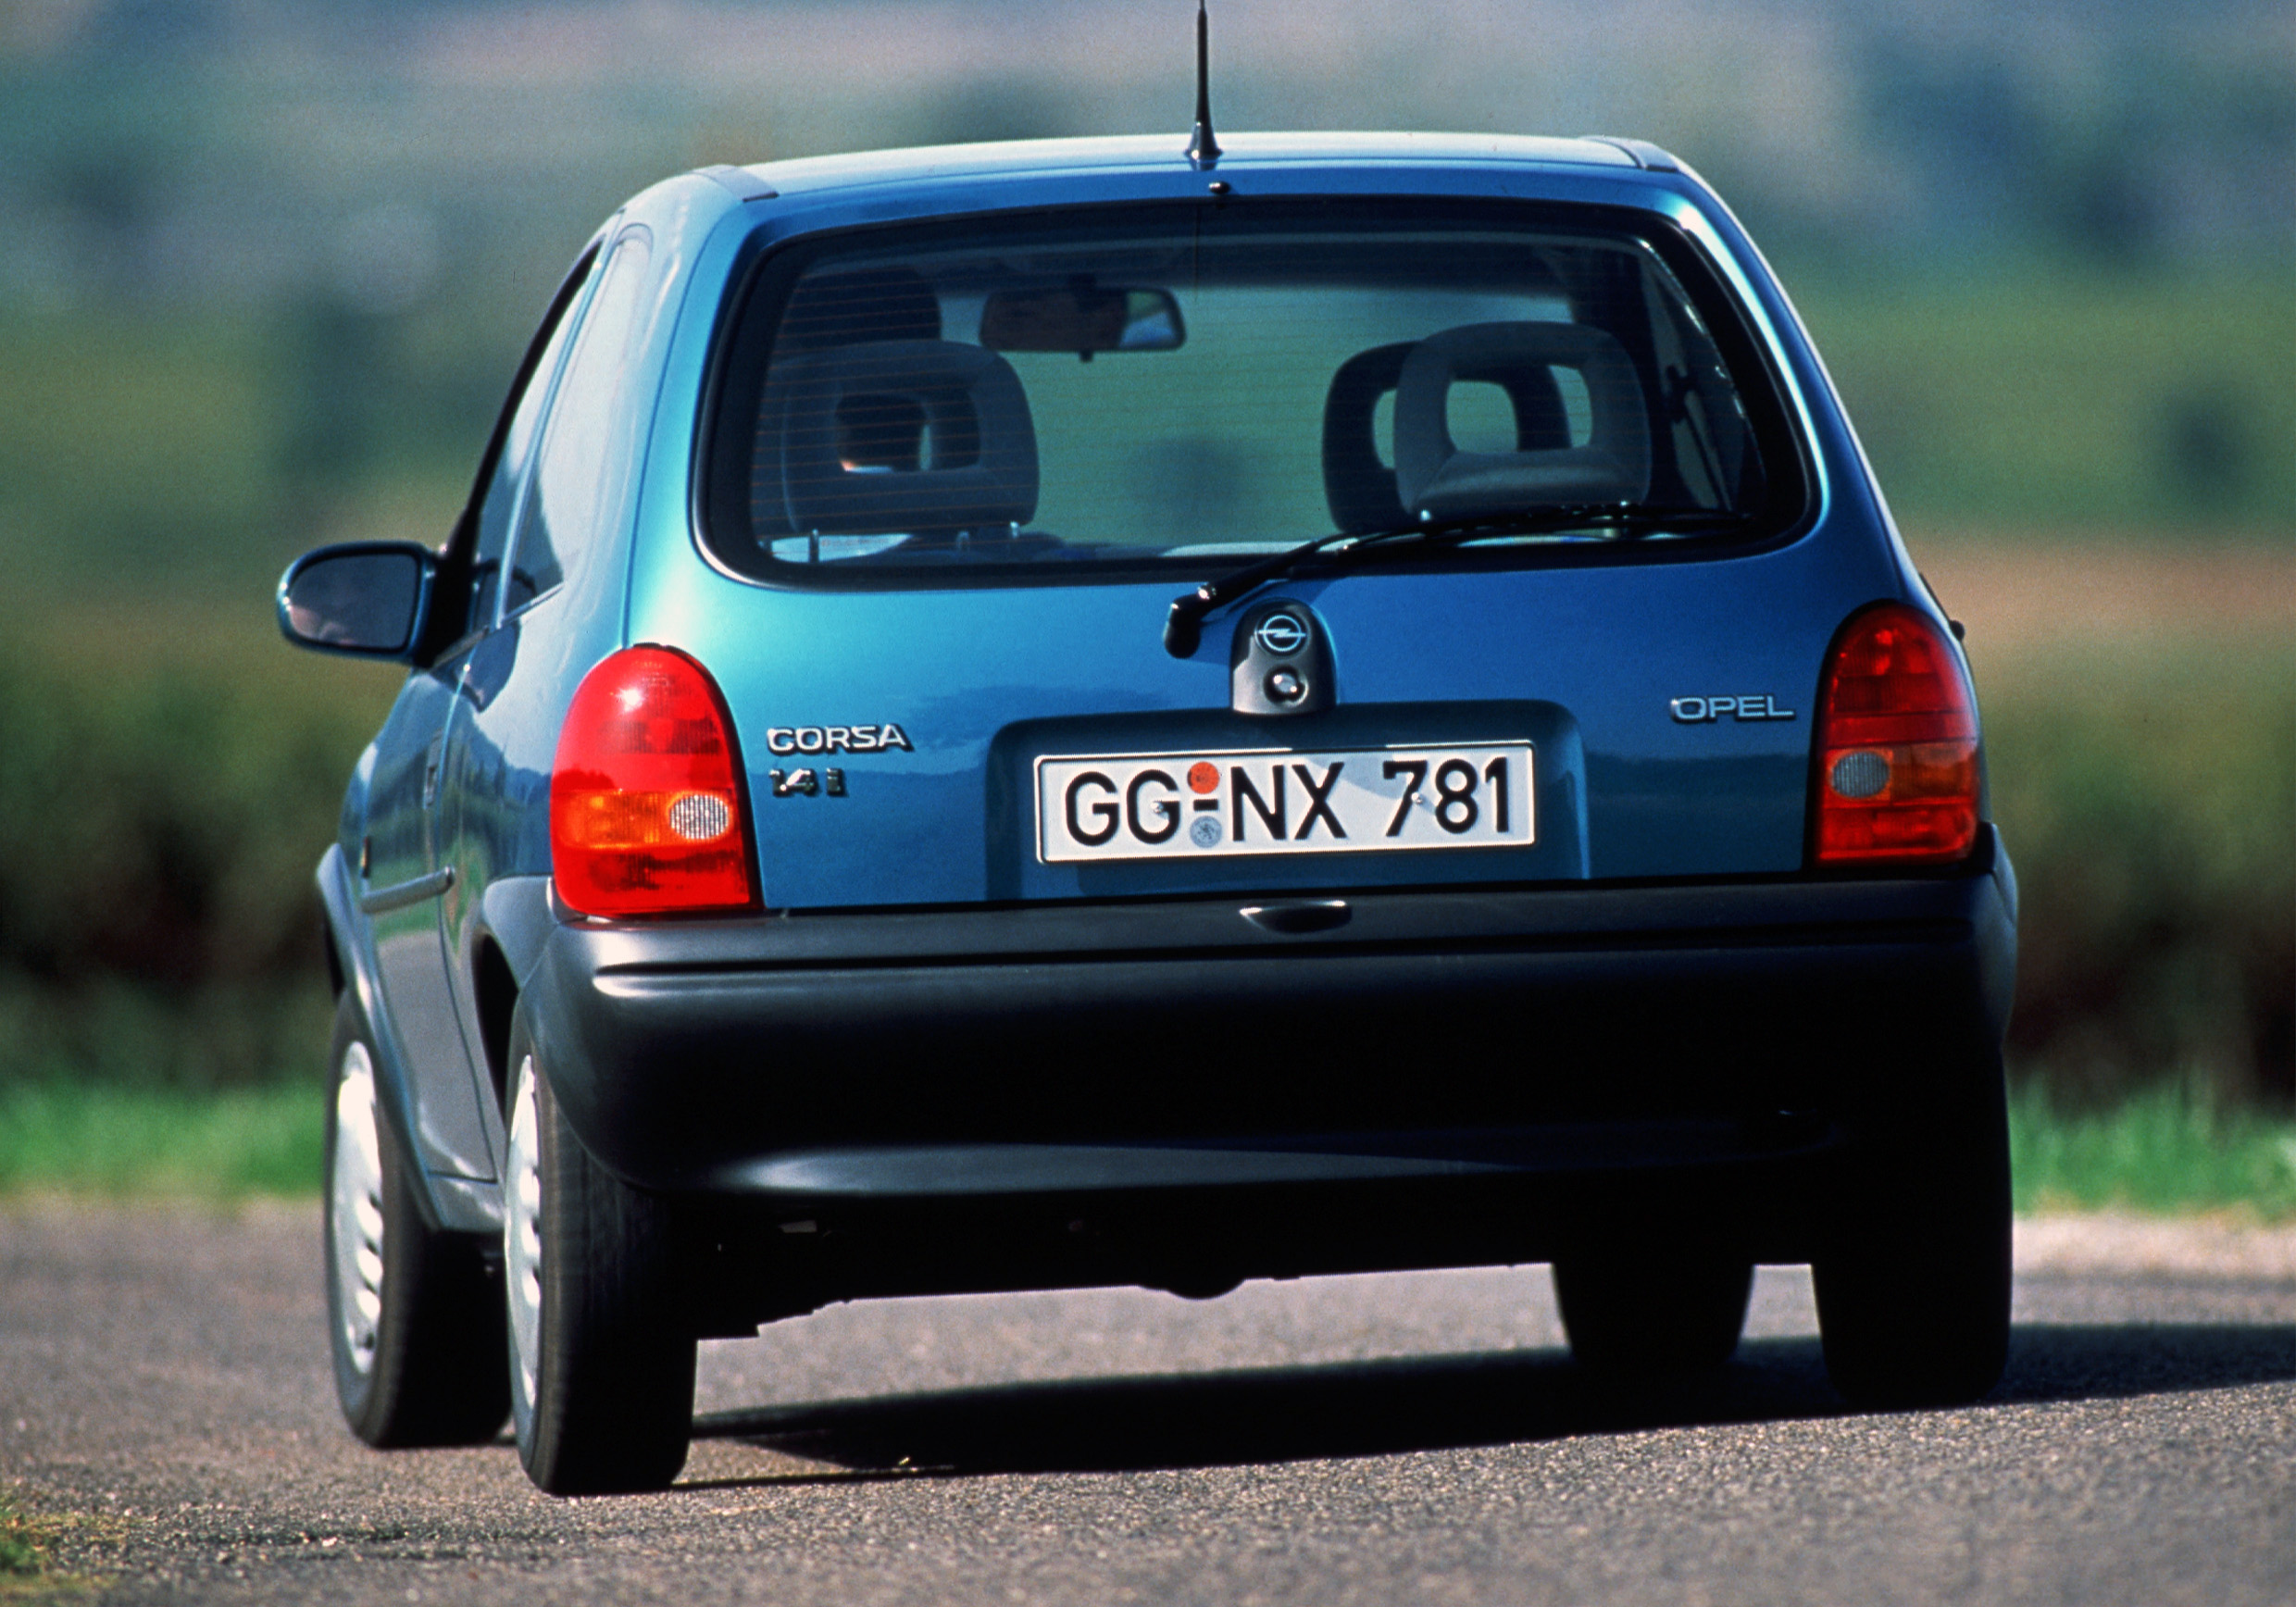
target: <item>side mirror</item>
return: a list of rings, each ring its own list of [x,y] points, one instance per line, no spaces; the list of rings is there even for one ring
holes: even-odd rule
[[[416,543],[367,542],[331,545],[306,554],[289,567],[277,588],[277,617],[283,635],[295,645],[350,655],[411,662],[428,610],[437,561],[430,551]]]

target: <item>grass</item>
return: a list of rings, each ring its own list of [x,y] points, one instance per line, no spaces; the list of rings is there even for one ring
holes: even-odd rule
[[[2278,525],[2296,492],[2296,461],[2284,448],[2296,430],[2296,401],[2279,377],[2277,358],[2296,338],[2296,305],[2281,275],[2030,272],[1961,281],[1946,278],[1834,284],[1818,276],[1789,283],[1893,502],[1903,514],[2062,528],[2098,523],[2194,529]]]
[[[54,1526],[23,1512],[9,1493],[0,1489],[0,1579],[37,1576],[48,1572],[53,1564]]]
[[[2164,1084],[2096,1112],[2071,1114],[2055,1108],[2039,1085],[2028,1085],[2012,1101],[2011,1129],[2015,1197],[2020,1215],[2053,1211],[2115,1209],[2148,1215],[2229,1213],[2268,1221],[2296,1220],[2296,1122],[2223,1105],[2181,1085]]]
[[[0,1084],[0,1194],[58,1193],[103,1198],[154,1197],[227,1202],[257,1195],[313,1197],[321,1184],[326,1096],[308,1081],[207,1093],[60,1081]]]
[[[0,1488],[0,1601],[52,1601],[79,1599],[100,1591],[113,1582],[109,1577],[87,1575],[67,1566],[59,1552],[67,1549],[85,1555],[92,1544],[99,1552],[122,1539],[126,1526],[119,1520],[69,1512],[32,1512],[26,1509],[18,1494],[23,1481],[14,1480],[11,1488]]]

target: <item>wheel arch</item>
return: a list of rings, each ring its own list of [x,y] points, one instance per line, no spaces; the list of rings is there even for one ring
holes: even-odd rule
[[[546,876],[501,877],[489,883],[481,894],[471,951],[471,993],[487,1076],[498,1113],[506,1118],[511,1042],[519,1001],[541,961],[556,919],[551,902],[551,879]]]
[[[477,1013],[484,1069],[493,1097],[496,1113],[507,1118],[507,1084],[512,1023],[519,991],[511,965],[492,932],[482,934],[477,945],[473,967],[473,996]]]

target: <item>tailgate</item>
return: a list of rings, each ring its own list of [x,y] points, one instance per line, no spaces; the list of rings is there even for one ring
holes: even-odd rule
[[[1729,563],[1462,575],[1370,573],[1282,586],[1329,636],[1336,698],[1317,713],[1268,716],[1237,712],[1229,681],[1231,617],[1215,616],[1192,658],[1170,658],[1158,635],[1170,588],[1131,584],[825,594],[772,590],[717,575],[652,604],[633,620],[632,637],[683,646],[716,674],[732,709],[748,780],[767,904],[779,909],[908,905],[1779,873],[1802,866],[1810,705],[1827,638],[1841,611],[1779,609],[1773,592],[1786,554]]]

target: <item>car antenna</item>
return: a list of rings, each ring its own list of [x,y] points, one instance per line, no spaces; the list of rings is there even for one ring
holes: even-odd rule
[[[1192,165],[1199,169],[1212,168],[1223,154],[1214,133],[1210,106],[1208,80],[1208,19],[1205,0],[1200,0],[1196,22],[1196,109],[1192,136],[1187,154]]]

